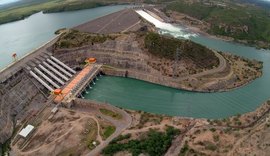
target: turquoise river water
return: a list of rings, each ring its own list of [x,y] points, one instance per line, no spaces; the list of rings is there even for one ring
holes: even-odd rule
[[[150,112],[162,114],[175,115],[199,118],[222,118],[241,113],[249,112],[254,110],[270,97],[270,50],[259,50],[255,48],[202,36],[203,35],[190,35],[190,39],[196,42],[220,51],[229,52],[252,59],[260,60],[264,62],[263,76],[248,85],[232,91],[220,93],[199,93],[191,92],[170,88],[133,79],[104,76],[100,78],[96,84],[85,97],[103,102],[107,102],[120,107],[137,110],[142,110]],[[14,51],[21,57],[54,37],[54,33],[57,29],[65,27],[71,27],[122,9],[128,6],[109,6],[92,9],[71,12],[47,14],[38,13],[24,20],[0,25],[0,70],[12,62],[11,56]],[[180,38],[183,32],[172,31],[160,28],[162,33],[168,33]]]

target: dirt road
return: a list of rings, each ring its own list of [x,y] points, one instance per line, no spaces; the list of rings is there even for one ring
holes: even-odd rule
[[[218,52],[214,51],[214,52],[216,56],[217,58],[218,56],[219,62],[219,66],[216,68],[209,70],[201,72],[196,74],[190,75],[183,77],[179,78],[178,80],[182,81],[183,80],[190,78],[194,78],[201,77],[203,76],[212,74],[224,71],[226,67],[227,63],[225,58],[220,54]]]
[[[87,154],[87,156],[97,156],[102,150],[104,148],[115,138],[119,135],[126,129],[129,127],[130,127],[132,120],[131,116],[126,112],[123,110],[118,108],[111,105],[103,104],[88,100],[80,99],[78,99],[76,100],[80,102],[78,103],[83,103],[82,105],[78,105],[74,107],[74,109],[79,111],[91,113],[95,114],[98,118],[102,118],[112,123],[116,128],[115,132],[108,138],[104,141],[101,142],[97,147]],[[121,120],[117,120],[112,118],[108,116],[106,116],[101,113],[100,114],[99,108],[104,108],[110,110],[112,110],[122,115],[122,119]]]

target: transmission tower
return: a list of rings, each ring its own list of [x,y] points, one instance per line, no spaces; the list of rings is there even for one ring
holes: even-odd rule
[[[177,70],[178,64],[180,57],[180,53],[181,53],[179,48],[177,47],[175,55],[175,60],[173,70],[173,77],[176,78],[177,76]]]

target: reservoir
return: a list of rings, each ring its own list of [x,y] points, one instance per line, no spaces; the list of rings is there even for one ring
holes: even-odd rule
[[[93,89],[89,90],[89,93],[84,95],[87,98],[109,103],[124,108],[137,110],[141,110],[154,113],[183,116],[201,118],[222,118],[241,113],[249,112],[254,110],[264,102],[270,98],[270,50],[260,50],[250,47],[211,38],[199,34],[193,35],[189,35],[179,30],[179,32],[174,28],[172,33],[169,26],[167,29],[160,27],[160,33],[168,33],[177,37],[187,37],[192,40],[208,47],[219,51],[228,52],[252,59],[256,59],[264,62],[263,75],[262,77],[243,87],[232,91],[220,93],[201,93],[189,92],[166,87],[137,80],[124,78],[104,76],[99,79]],[[12,62],[11,54],[15,52],[21,57],[50,40],[54,37],[54,33],[57,29],[65,27],[71,27],[125,8],[126,6],[109,6],[79,11],[59,13],[49,14],[44,14],[40,13],[33,15],[25,20],[0,25],[0,70]]]
[[[103,16],[123,9],[129,6],[125,5],[118,5],[116,6],[108,6],[90,9],[84,10],[59,13],[44,14],[41,12],[33,15],[29,17],[24,20],[17,21],[5,24],[0,25],[0,35],[1,33],[0,42],[0,71],[6,66],[12,62],[12,54],[17,53],[18,58],[20,58],[44,44],[50,40],[55,36],[54,33],[57,30],[61,28],[70,28],[80,24]]]

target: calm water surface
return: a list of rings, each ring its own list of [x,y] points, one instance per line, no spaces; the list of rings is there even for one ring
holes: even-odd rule
[[[91,9],[84,10],[60,13],[44,14],[40,12],[40,13],[35,14],[24,20],[14,22],[6,24],[0,25],[0,70],[12,62],[12,57],[10,56],[14,53],[18,54],[19,58],[23,56],[47,42],[55,36],[54,33],[57,30],[61,28],[70,28],[80,24],[117,11],[124,9],[128,5],[120,5],[116,6],[110,6],[102,7]]]

